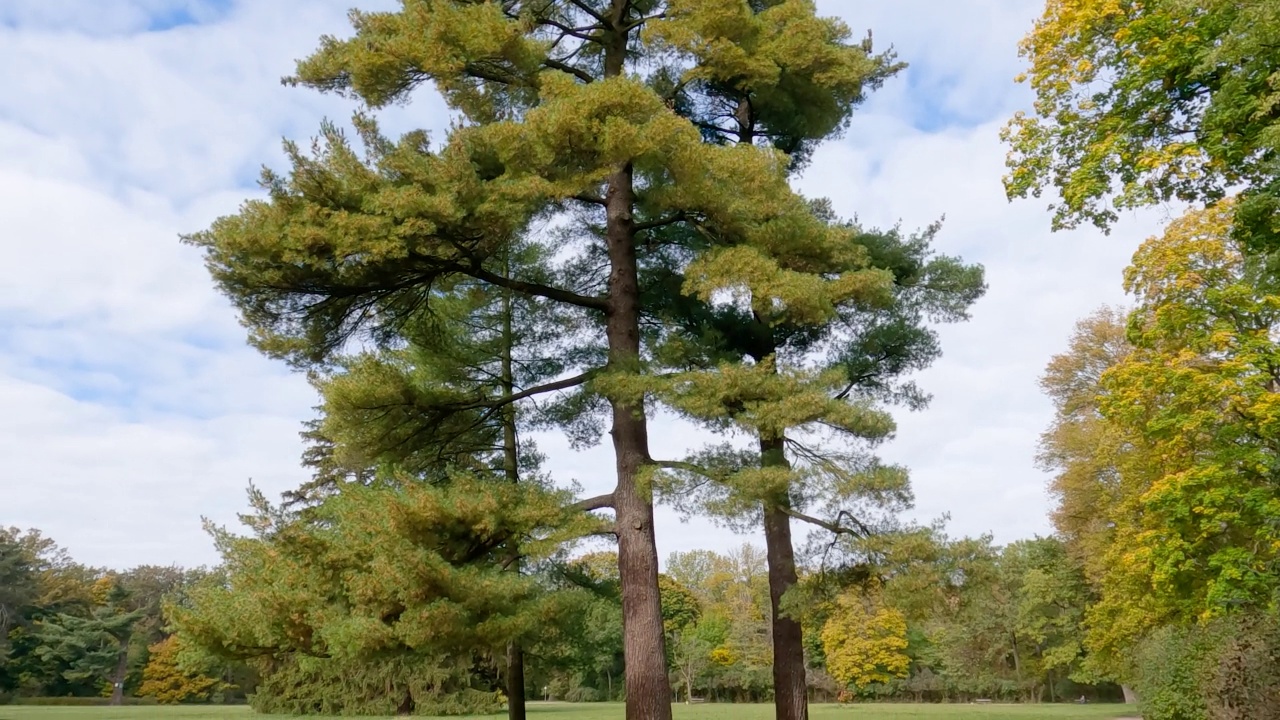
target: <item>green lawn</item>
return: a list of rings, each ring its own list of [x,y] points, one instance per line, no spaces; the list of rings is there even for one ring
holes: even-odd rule
[[[868,704],[850,706],[816,705],[810,710],[813,720],[941,720],[979,720],[987,718],[1010,720],[1111,720],[1138,715],[1132,707],[1120,705],[1053,705],[1031,706],[1001,705],[889,705]],[[246,708],[160,707],[90,708],[0,706],[0,720],[264,720],[287,717],[256,715]],[[623,720],[622,704],[585,704],[533,703],[530,707],[530,720]],[[676,705],[675,720],[773,720],[772,705],[701,704],[692,706]]]

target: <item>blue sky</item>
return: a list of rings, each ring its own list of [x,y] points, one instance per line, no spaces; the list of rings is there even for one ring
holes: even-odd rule
[[[325,117],[346,118],[353,108],[343,101],[278,83],[323,34],[346,34],[348,0],[10,0],[0,4],[0,198],[0,382],[1,524],[41,528],[87,563],[120,567],[143,563],[205,564],[216,560],[200,518],[233,523],[249,479],[274,494],[303,482],[298,432],[316,399],[303,379],[247,347],[233,311],[213,289],[196,251],[179,243],[179,235],[202,229],[252,194],[259,166],[281,164],[280,138],[307,139]],[[939,249],[986,264],[991,289],[968,324],[943,328],[945,358],[917,378],[936,398],[925,413],[899,414],[899,434],[883,454],[912,468],[920,519],[950,513],[955,533],[994,533],[1001,542],[1047,531],[1045,477],[1033,465],[1035,440],[1050,416],[1035,380],[1050,356],[1063,348],[1073,322],[1101,303],[1121,301],[1120,273],[1133,249],[1164,217],[1159,211],[1127,219],[1109,239],[1089,231],[1051,234],[1042,203],[1006,203],[1000,185],[1004,153],[996,134],[1008,115],[1029,104],[1028,92],[1011,81],[1020,68],[1015,46],[1039,9],[1034,0],[866,1],[818,0],[824,13],[842,15],[858,35],[871,27],[878,47],[893,45],[910,67],[866,102],[843,139],[824,147],[798,184],[806,194],[830,196],[838,210],[872,224],[920,226],[946,215]],[[575,454],[554,436],[539,440],[558,479],[607,490],[612,464],[607,447]],[[661,511],[659,549],[721,548],[754,539]],[[442,104],[429,90],[415,104],[389,111],[384,124],[393,131],[445,125]],[[654,454],[679,455],[693,433],[664,418],[653,430]],[[391,4],[360,1],[363,10]]]

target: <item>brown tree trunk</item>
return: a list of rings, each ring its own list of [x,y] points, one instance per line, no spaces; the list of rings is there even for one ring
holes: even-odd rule
[[[506,661],[507,669],[508,720],[526,720],[526,699],[523,652],[519,643],[514,641],[508,644]]]
[[[649,459],[646,421],[643,404],[631,405],[612,399],[612,439],[616,455],[617,483],[614,497],[623,619],[626,707],[626,720],[669,720],[671,716],[671,693],[665,658],[665,642],[658,588],[658,566],[651,491],[638,483],[640,470]],[[611,176],[606,198],[608,252],[611,268],[607,332],[610,367],[621,369],[636,367],[640,357],[639,298],[633,217],[633,172],[629,164]]]
[[[513,639],[507,646],[506,666],[508,709],[508,720],[526,720],[526,701],[523,652],[519,641]],[[513,362],[514,343],[512,290],[504,289],[502,304],[501,374],[504,393],[509,397],[515,393]],[[503,424],[504,474],[507,481],[513,484],[519,483],[517,420],[515,404],[509,404],[504,408]],[[512,543],[509,571],[520,573],[519,546]],[[508,255],[504,273],[510,278],[512,270]]]
[[[109,701],[109,705],[114,706],[119,706],[123,704],[123,689],[125,678],[127,673],[128,657],[128,638],[126,637],[120,641],[120,648],[116,667],[112,679],[112,693]]]
[[[639,483],[640,468],[650,460],[643,401],[632,406],[611,398],[612,414],[611,434],[615,452],[617,477],[614,499],[623,620],[626,708],[626,720],[670,720],[672,716],[670,684],[666,666],[665,643],[658,587],[658,564],[651,490]],[[610,267],[607,320],[608,365],[618,371],[637,367],[640,358],[639,293],[634,224],[634,173],[631,164],[620,167],[608,178],[605,200],[607,251]],[[605,78],[621,76],[624,72],[630,34],[628,13],[632,7],[631,0],[612,0],[604,21],[608,38],[603,67]]]
[[[798,582],[791,532],[788,497],[783,496],[764,506],[764,524],[771,608],[771,620],[773,644],[773,672],[775,699],[775,713],[777,720],[807,720],[808,713],[802,627],[798,620],[783,615],[781,609],[782,596]],[[761,463],[765,466],[787,466],[783,438],[765,438],[760,439]]]

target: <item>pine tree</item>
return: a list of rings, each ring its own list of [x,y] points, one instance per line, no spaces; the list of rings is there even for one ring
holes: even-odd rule
[[[126,608],[129,593],[113,576],[104,576],[95,587],[98,602],[87,617],[61,614],[42,623],[40,631],[40,645],[36,652],[45,662],[54,662],[63,667],[63,677],[74,683],[93,683],[110,688],[110,705],[123,704],[124,683],[127,671],[129,641],[136,625],[146,614],[144,607],[131,611]]]
[[[624,610],[628,719],[671,717],[659,597],[651,494],[640,473],[649,460],[640,325],[642,307],[638,271],[641,241],[660,228],[679,227],[760,246],[783,234],[799,246],[825,244],[830,230],[786,184],[787,159],[764,148],[716,146],[675,109],[683,88],[665,50],[646,38],[645,26],[670,14],[664,34],[681,31],[694,38],[708,30],[678,11],[704,3],[615,0],[504,1],[406,0],[398,13],[352,13],[355,38],[325,38],[318,53],[300,63],[294,83],[351,94],[373,108],[402,100],[420,83],[433,81],[460,119],[442,146],[433,151],[421,131],[393,141],[382,136],[370,116],[355,118],[367,155],[362,158],[334,125],[326,125],[311,155],[287,145],[291,170],[263,176],[269,195],[189,239],[205,249],[213,277],[236,304],[258,347],[302,367],[318,367],[358,336],[389,346],[403,340],[406,326],[430,310],[435,294],[465,278],[559,304],[590,319],[600,354],[565,355],[565,370],[579,375],[522,391],[528,395],[587,383],[605,368],[615,381],[605,393],[617,466],[618,484],[610,496],[579,505],[583,509],[614,507]],[[494,270],[492,262],[537,222],[555,219],[560,224],[571,268],[608,268],[575,276],[574,283],[525,281]],[[808,10],[806,1],[778,4],[778,8]]]

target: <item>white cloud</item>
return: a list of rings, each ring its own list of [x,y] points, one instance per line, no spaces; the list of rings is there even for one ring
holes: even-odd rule
[[[216,294],[195,250],[178,244],[177,235],[202,228],[249,196],[260,164],[281,165],[280,137],[306,140],[324,115],[344,120],[353,108],[338,99],[278,84],[322,33],[345,34],[347,0],[248,2],[180,0],[16,0],[0,6],[0,57],[7,79],[0,103],[0,307],[0,454],[0,523],[40,527],[85,561],[105,565],[212,562],[213,552],[198,523],[201,515],[233,523],[249,476],[273,494],[301,482],[299,424],[315,401],[304,380],[247,348],[228,302]],[[820,153],[800,184],[807,193],[832,197],[838,209],[871,224],[921,226],[946,214],[940,249],[986,265],[991,289],[969,323],[943,329],[945,357],[918,379],[936,398],[927,412],[899,415],[900,433],[884,454],[913,468],[921,518],[950,511],[957,533],[994,532],[1001,541],[1046,531],[1044,477],[1032,467],[1035,438],[1050,416],[1035,379],[1050,355],[1063,347],[1072,322],[1101,302],[1119,300],[1119,273],[1136,242],[1156,225],[1154,214],[1130,223],[1112,238],[1085,231],[1052,235],[1042,205],[1006,202],[999,182],[1004,152],[995,136],[1003,119],[1029,99],[1010,79],[1020,69],[1015,47],[1038,5],[994,0],[886,2],[828,0],[819,4],[844,16],[856,34],[873,27],[878,47],[894,46],[911,67],[869,99],[843,140]],[[608,444],[582,454],[544,438],[556,476],[604,492],[612,483],[613,459]],[[661,552],[699,547],[728,548],[743,540],[702,520],[682,525],[673,512],[659,509]],[[391,133],[420,125],[439,131],[448,119],[439,99],[424,89],[413,106],[388,110],[384,123]],[[694,436],[684,424],[662,419],[651,430],[654,455],[678,456]]]

